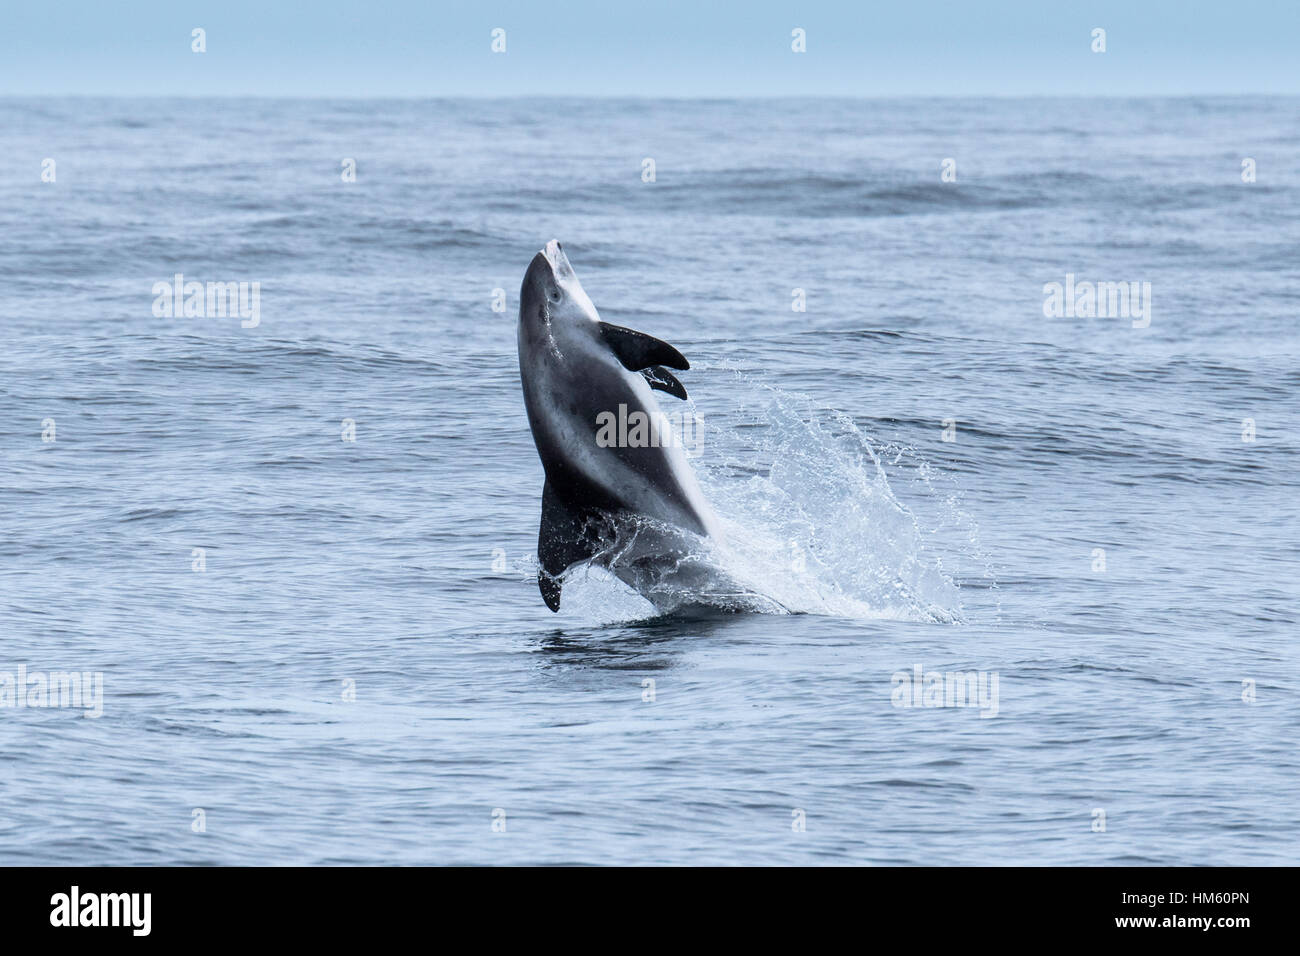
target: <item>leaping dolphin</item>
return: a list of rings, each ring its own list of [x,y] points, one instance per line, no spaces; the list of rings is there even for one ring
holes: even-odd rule
[[[676,348],[647,334],[602,322],[557,241],[552,239],[531,261],[521,285],[518,331],[518,352],[523,394],[533,437],[546,474],[538,546],[538,585],[549,609],[559,611],[564,571],[576,563],[594,559],[663,610],[680,602],[674,597],[705,572],[692,556],[701,539],[718,536],[717,520],[703,496],[680,443],[672,441],[638,445],[600,440],[600,424],[613,416],[644,414],[642,421],[665,422],[651,389],[686,399],[686,390],[669,369],[686,370],[690,365]]]

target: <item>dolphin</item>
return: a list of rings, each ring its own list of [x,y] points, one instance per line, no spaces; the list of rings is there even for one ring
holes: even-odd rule
[[[708,563],[700,560],[701,542],[719,537],[719,524],[652,393],[652,389],[686,400],[688,392],[670,370],[689,370],[688,360],[672,345],[644,333],[603,322],[556,239],[533,257],[521,285],[518,330],[518,354],[522,389],[530,427],[545,474],[538,545],[538,585],[547,607],[558,612],[566,569],[585,561],[605,567],[662,611],[676,606],[708,577]],[[660,429],[660,440],[649,439],[644,428],[639,440],[612,441],[611,419],[635,423],[637,411]]]

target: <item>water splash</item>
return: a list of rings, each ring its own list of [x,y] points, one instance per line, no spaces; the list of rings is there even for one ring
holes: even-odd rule
[[[654,603],[634,593],[599,565],[618,560],[630,537],[654,528],[646,518],[623,525],[618,540],[593,562],[571,569],[565,580],[565,601],[579,616],[607,621],[643,618],[669,608],[706,607],[762,613],[803,613],[856,618],[958,623],[966,621],[961,592],[950,566],[974,562],[977,578],[987,587],[994,585],[973,521],[960,508],[960,492],[911,447],[869,439],[847,414],[818,407],[806,396],[779,390],[731,369],[727,408],[696,427],[702,427],[701,455],[692,463],[724,529],[720,540],[695,539],[683,562],[712,572],[686,575],[664,574],[644,587]],[[913,506],[905,505],[891,486],[891,479],[905,488]]]
[[[847,414],[816,406],[807,396],[781,391],[733,369],[727,392],[734,410],[708,421],[705,450],[696,464],[703,487],[725,523],[726,536],[718,551],[724,567],[739,580],[795,613],[959,623],[965,619],[960,590],[945,563],[972,558],[983,562],[973,521],[960,510],[960,495],[911,447],[871,441]],[[919,511],[903,503],[890,485],[904,481]],[[985,564],[979,575],[992,578]]]

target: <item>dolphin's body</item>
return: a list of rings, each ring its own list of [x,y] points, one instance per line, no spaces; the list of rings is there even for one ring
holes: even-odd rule
[[[518,335],[520,373],[529,422],[546,475],[538,544],[540,590],[550,610],[559,611],[563,574],[573,564],[594,559],[663,610],[675,607],[710,574],[707,566],[696,558],[702,539],[718,536],[718,526],[677,441],[639,447],[604,447],[609,440],[598,441],[599,421],[639,411],[655,422],[665,419],[650,391],[652,387],[685,399],[686,391],[668,369],[688,369],[690,364],[673,346],[647,335],[602,322],[556,240],[533,258],[521,285]]]

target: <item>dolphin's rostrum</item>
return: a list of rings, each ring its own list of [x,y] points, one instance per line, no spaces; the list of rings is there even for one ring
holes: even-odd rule
[[[690,555],[702,538],[717,535],[717,523],[677,442],[613,443],[598,441],[598,422],[605,416],[640,413],[656,423],[664,419],[650,390],[655,389],[685,400],[686,390],[670,369],[687,370],[690,364],[675,347],[647,334],[602,322],[557,241],[553,240],[533,258],[522,283],[518,331],[520,373],[529,422],[546,475],[538,543],[539,587],[549,609],[559,610],[563,573],[573,564],[595,558],[661,609],[680,602],[675,597],[700,570]]]

